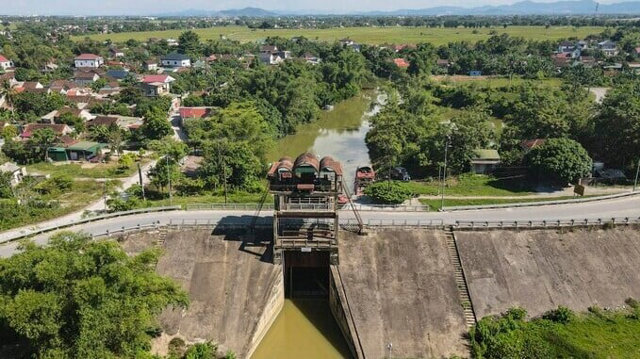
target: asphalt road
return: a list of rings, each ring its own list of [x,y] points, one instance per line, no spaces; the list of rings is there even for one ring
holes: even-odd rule
[[[395,221],[399,223],[405,220],[412,222],[421,221],[425,223],[432,221],[436,224],[453,224],[457,221],[532,221],[579,220],[600,218],[604,220],[612,218],[640,218],[640,195],[622,198],[573,204],[549,205],[533,207],[507,208],[446,212],[402,212],[362,211],[360,214],[364,222]],[[100,234],[110,231],[114,231],[139,225],[160,224],[168,224],[171,220],[175,223],[183,221],[192,222],[196,220],[204,222],[250,223],[255,213],[254,211],[237,211],[208,210],[204,211],[181,211],[150,213],[114,218],[67,228],[71,231],[81,231],[92,234]],[[0,257],[8,256],[15,252],[18,243],[13,242],[0,246]],[[356,219],[350,210],[344,210],[340,212],[341,220]],[[41,244],[45,243],[50,234],[45,234],[34,238],[35,242]],[[263,211],[261,215],[264,221],[268,221],[272,211]],[[0,240],[8,240],[7,232],[0,234]]]

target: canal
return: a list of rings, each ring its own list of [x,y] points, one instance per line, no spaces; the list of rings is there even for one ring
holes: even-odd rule
[[[251,359],[296,359],[300,358],[313,359],[331,359],[352,358],[344,338],[333,317],[329,307],[328,299],[312,298],[314,299],[286,299],[282,310],[254,353]]]
[[[355,172],[357,166],[370,163],[368,149],[365,143],[365,137],[369,129],[368,118],[379,111],[380,105],[384,100],[383,96],[379,95],[374,91],[364,91],[359,95],[338,104],[330,111],[323,111],[317,121],[299,126],[295,134],[286,136],[279,140],[275,148],[269,155],[269,161],[276,161],[283,156],[289,156],[294,157],[306,151],[310,151],[321,157],[329,155],[342,163],[345,182],[352,191]]]

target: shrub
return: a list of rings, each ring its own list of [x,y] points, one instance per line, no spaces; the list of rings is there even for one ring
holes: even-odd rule
[[[568,308],[563,306],[559,306],[558,309],[549,311],[543,314],[543,319],[550,320],[554,322],[565,324],[569,323],[575,316],[573,312]]]
[[[372,184],[365,188],[365,194],[373,199],[374,203],[391,204],[400,204],[414,196],[412,192],[405,183],[393,181],[385,181],[383,182],[377,182]]]
[[[564,138],[559,138],[555,139],[549,139],[542,145],[531,150],[526,156],[526,161],[533,171],[538,175],[555,182],[559,182],[565,184],[570,182],[575,183],[581,178],[586,176],[591,172],[592,166],[592,161],[587,152],[579,143],[573,140]]]
[[[194,345],[189,347],[184,356],[185,359],[214,359],[216,354],[217,346],[210,342],[204,343],[198,343]]]

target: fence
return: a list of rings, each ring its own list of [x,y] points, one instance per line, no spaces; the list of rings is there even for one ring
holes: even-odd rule
[[[533,228],[537,229],[552,228],[567,228],[585,227],[611,225],[633,225],[640,224],[640,217],[636,218],[625,217],[623,218],[617,218],[604,219],[600,218],[594,219],[587,219],[577,220],[573,219],[565,220],[548,220],[526,221],[455,221],[454,229],[529,229]]]
[[[354,205],[346,204],[340,210],[345,211],[349,211],[354,208],[359,211],[400,212],[428,212],[432,210],[429,205],[374,205],[358,204]],[[232,203],[228,204],[216,203],[211,204],[186,204],[185,209],[189,211],[202,210],[234,210],[253,211],[260,208],[258,203]],[[289,209],[293,210],[302,209],[307,209],[312,208],[314,204],[300,204],[297,203],[289,205]],[[272,204],[264,204],[261,210],[274,210],[274,205]],[[320,209],[324,209],[326,205],[315,204]]]
[[[49,226],[25,233],[21,233],[17,235],[0,241],[0,244],[9,242],[45,233],[88,223],[114,218],[131,215],[156,212],[161,212],[181,210],[181,206],[169,206],[163,207],[148,208],[126,211],[112,213],[83,219],[62,224]]]

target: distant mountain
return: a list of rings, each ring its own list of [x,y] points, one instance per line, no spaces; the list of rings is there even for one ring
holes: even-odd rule
[[[511,15],[592,15],[596,13],[597,4],[594,0],[560,1],[549,3],[543,3],[526,0],[509,5],[485,6],[468,8],[453,6],[444,6],[420,9],[403,9],[388,11],[353,12],[343,15],[390,16],[430,16],[453,15],[484,15],[488,16]],[[191,9],[173,13],[161,14],[157,16],[217,16],[238,17],[242,16],[251,17],[263,17],[305,15],[319,15],[338,14],[331,12],[295,10],[277,11],[272,11],[251,7],[240,9],[234,9],[218,11],[212,11]],[[640,0],[608,4],[599,4],[597,14],[619,14],[640,14]]]
[[[239,17],[243,16],[250,17],[269,17],[278,16],[277,13],[258,8],[247,7],[242,9],[232,9],[219,11],[211,10],[189,9],[177,12],[173,12],[158,14],[155,16],[172,17],[199,17],[214,16]]]
[[[542,3],[530,1],[525,1],[519,2],[509,5],[487,6],[468,8],[449,6],[437,7],[421,9],[404,9],[386,12],[364,12],[359,15],[399,16],[427,16],[450,15],[592,15],[596,13],[597,2],[590,0],[579,0],[577,1],[560,1],[549,3]],[[640,14],[640,2],[638,1],[607,4],[599,4],[597,14]]]

